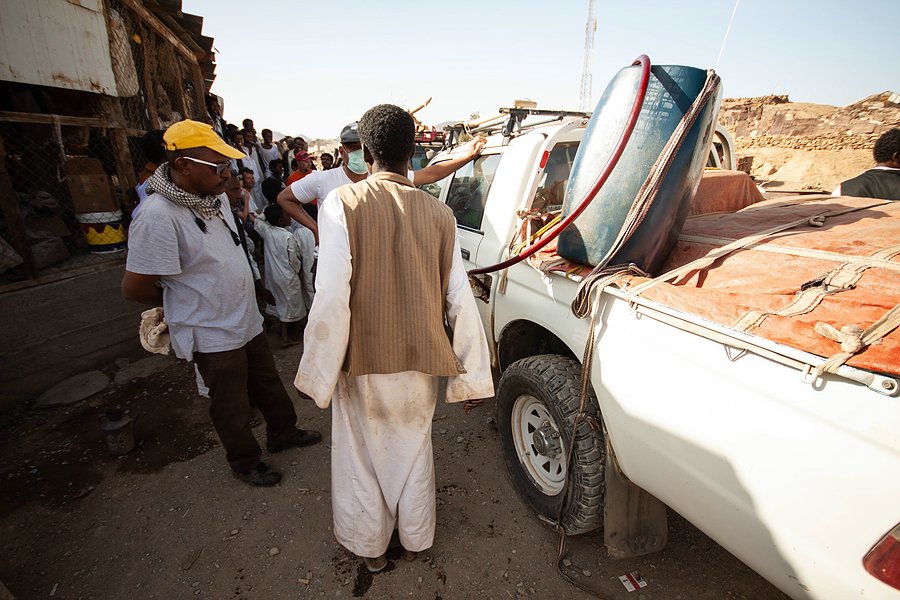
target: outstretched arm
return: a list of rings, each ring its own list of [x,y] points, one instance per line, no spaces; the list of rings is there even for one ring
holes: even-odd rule
[[[437,182],[454,172],[479,155],[486,142],[486,137],[480,136],[467,143],[462,154],[455,158],[432,165],[430,165],[414,173],[413,182],[414,186],[419,186]]]

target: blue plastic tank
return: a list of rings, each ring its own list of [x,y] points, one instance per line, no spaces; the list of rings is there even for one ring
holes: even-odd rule
[[[557,251],[560,256],[579,263],[595,265],[602,261],[614,243],[635,198],[659,155],[683,116],[702,89],[706,80],[706,70],[686,66],[652,65],[647,93],[635,128],[627,147],[606,183],[588,208],[559,236]],[[659,268],[673,247],[689,212],[691,201],[705,166],[721,98],[721,85],[707,102],[676,155],[650,211],[632,237],[612,259],[609,264],[634,263],[652,274]],[[564,217],[582,200],[606,164],[624,128],[640,82],[640,66],[630,66],[621,70],[607,86],[593,113],[575,158],[562,208]]]

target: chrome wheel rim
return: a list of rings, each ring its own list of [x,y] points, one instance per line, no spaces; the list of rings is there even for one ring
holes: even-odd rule
[[[558,425],[542,402],[535,397],[527,394],[517,398],[513,405],[511,419],[512,435],[516,452],[520,463],[530,478],[544,495],[555,496],[562,492],[566,480],[567,470],[566,454],[561,442]]]

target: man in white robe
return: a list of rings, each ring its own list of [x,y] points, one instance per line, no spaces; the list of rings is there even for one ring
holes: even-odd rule
[[[433,412],[442,387],[446,402],[471,402],[493,396],[493,381],[486,338],[462,262],[452,212],[423,191],[415,189],[406,177],[406,166],[413,149],[414,124],[406,110],[384,104],[369,110],[358,125],[372,175],[365,181],[336,189],[328,194],[319,211],[319,261],[317,269],[316,297],[305,332],[304,349],[294,386],[311,396],[322,409],[332,405],[332,497],[335,537],[348,550],[363,558],[371,572],[386,567],[385,553],[395,527],[408,560],[433,544],[436,523],[435,486],[431,433]],[[438,301],[429,324],[414,323],[425,297]],[[381,206],[377,222],[367,218],[362,226],[355,219],[365,204]],[[452,376],[441,377],[434,356],[450,356]],[[421,209],[425,214],[410,234],[408,218]],[[364,294],[380,284],[384,294]],[[452,333],[452,343],[443,328],[444,317]],[[421,285],[423,281],[437,282],[434,289]],[[381,367],[365,368],[369,363],[381,363]],[[419,286],[409,290],[411,280]]]

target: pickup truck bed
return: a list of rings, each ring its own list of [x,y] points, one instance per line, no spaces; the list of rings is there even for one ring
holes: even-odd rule
[[[639,296],[672,309],[709,321],[741,334],[749,334],[825,358],[841,352],[840,343],[817,331],[816,323],[826,323],[839,330],[848,325],[857,325],[863,330],[896,307],[900,283],[900,203],[866,198],[818,196],[800,196],[756,203],[738,212],[695,216],[688,219],[662,271],[679,275],[661,275],[653,285],[641,277],[629,277],[621,286],[627,290],[644,289]],[[846,361],[849,366],[900,376],[900,329],[896,329]],[[820,215],[830,215],[819,225],[802,224],[757,240],[714,260],[703,260],[708,254],[783,225],[814,218]],[[577,281],[591,268],[557,260],[552,248],[539,255],[538,264],[552,262],[551,272],[566,273]]]

